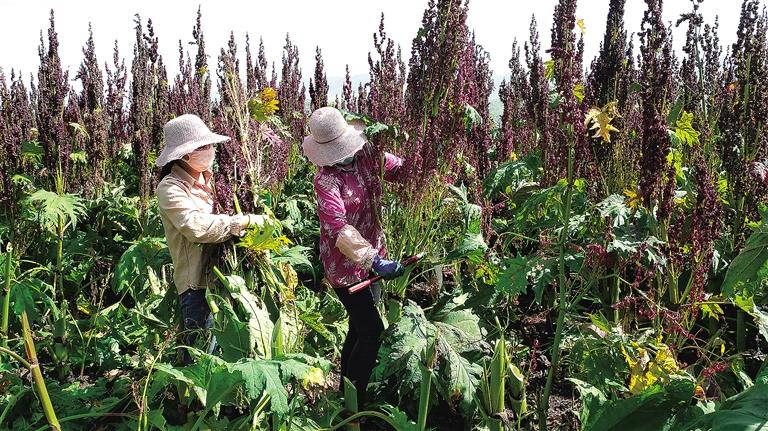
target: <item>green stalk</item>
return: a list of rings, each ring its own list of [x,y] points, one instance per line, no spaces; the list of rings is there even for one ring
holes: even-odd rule
[[[746,350],[746,327],[745,312],[741,309],[737,309],[736,334],[736,340],[737,350],[740,354]]]
[[[436,333],[434,338],[425,353],[423,363],[419,362],[419,367],[421,372],[420,393],[417,426],[418,430],[422,431],[426,429],[426,423],[429,410],[429,403],[431,395],[431,389],[434,363],[436,358],[436,344],[438,334]]]
[[[618,325],[620,321],[620,313],[618,308],[613,308],[613,305],[618,303],[620,298],[620,279],[617,273],[612,280],[611,291],[611,304],[609,304],[612,310],[613,320],[614,324]]]
[[[354,413],[352,414],[358,413],[358,408],[357,391],[355,386],[350,380],[343,376],[344,395],[344,399],[345,407],[348,411]],[[360,431],[360,427],[358,423],[350,423],[346,428],[351,431]]]
[[[488,424],[490,431],[504,431],[505,427],[503,421],[497,416],[505,411],[505,404],[504,404],[506,389],[506,372],[508,364],[508,359],[503,335],[497,342],[491,362],[490,370],[489,389],[490,400],[488,413],[490,419]]]
[[[10,311],[10,298],[13,267],[12,263],[13,253],[13,248],[11,243],[7,243],[4,270],[4,285],[3,292],[2,315],[2,321],[0,325],[0,338],[2,338],[2,347],[7,347],[8,332]]]
[[[45,384],[38,360],[26,311],[22,312],[22,332],[26,354],[29,360],[29,369],[33,379],[34,385],[39,397],[46,418],[51,428],[55,431],[61,431],[61,427],[58,421]]]
[[[432,375],[432,369],[423,364],[419,363],[419,367],[421,371],[420,393],[417,425],[417,429],[421,431],[426,430],[426,423],[429,410],[429,400],[431,395]]]
[[[64,231],[63,219],[59,215],[58,228],[56,264],[56,272],[54,275],[54,298],[57,290],[60,293],[62,302],[65,298],[63,287],[63,253]]]
[[[527,404],[525,392],[525,379],[519,368],[514,363],[509,363],[510,391],[512,398],[511,409],[517,414],[518,422],[527,411]]]
[[[547,426],[546,422],[548,409],[548,404],[552,389],[555,373],[559,364],[559,349],[562,339],[564,323],[567,305],[566,291],[565,256],[573,193],[573,168],[574,148],[571,140],[568,147],[567,186],[565,196],[565,201],[563,211],[563,225],[559,241],[560,254],[559,259],[559,277],[558,288],[559,294],[558,313],[554,340],[551,355],[552,358],[541,402],[539,408],[539,418],[540,430],[547,431]]]

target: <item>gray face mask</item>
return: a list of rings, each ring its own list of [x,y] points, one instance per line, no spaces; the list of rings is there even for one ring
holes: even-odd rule
[[[346,166],[350,164],[354,161],[355,156],[353,155],[352,155],[336,163],[336,165],[341,166]]]

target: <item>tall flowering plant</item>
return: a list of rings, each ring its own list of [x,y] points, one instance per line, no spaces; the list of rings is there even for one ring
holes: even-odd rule
[[[132,155],[131,162],[138,178],[140,205],[141,213],[145,213],[155,182],[153,171],[154,158],[162,142],[162,126],[169,118],[169,105],[166,73],[158,49],[158,40],[155,35],[151,20],[147,21],[147,31],[145,35],[140,18],[137,14],[135,22],[136,38],[134,48],[134,57],[131,70],[132,79],[129,118],[129,125]]]
[[[288,149],[289,142],[280,135],[283,130],[282,125],[274,114],[279,106],[274,89],[266,87],[253,97],[248,96],[247,82],[241,82],[239,63],[234,35],[231,34],[226,51],[222,48],[219,59],[217,72],[220,98],[219,106],[214,110],[214,128],[231,137],[230,141],[220,144],[217,148],[218,173],[215,179],[217,209],[221,212],[230,213],[245,211],[252,212],[260,205],[270,203],[261,201],[262,195],[267,189],[275,193],[284,180],[287,173]]]
[[[413,40],[405,96],[405,121],[411,137],[405,147],[405,152],[410,155],[408,183],[416,190],[424,190],[428,180],[436,175],[453,176],[458,165],[456,156],[463,152],[462,143],[466,141],[463,136],[464,107],[456,98],[456,78],[460,61],[468,42],[468,30],[466,25],[467,5],[463,0],[431,0],[423,16],[421,28]]]
[[[535,115],[527,108],[532,95],[532,91],[529,80],[529,73],[522,64],[521,49],[516,40],[512,44],[512,56],[508,63],[510,71],[509,76],[502,81],[499,87],[499,95],[503,108],[500,124],[500,132],[496,149],[496,162],[502,162],[511,158],[514,152],[521,155],[527,154],[535,149]]]
[[[406,74],[405,65],[402,59],[400,47],[395,45],[394,41],[388,37],[384,27],[384,15],[382,14],[378,32],[373,34],[375,53],[368,53],[369,75],[369,88],[367,104],[367,110],[371,117],[379,122],[392,125],[397,124],[402,124],[405,109],[404,102],[404,94]],[[381,143],[386,147],[393,142]]]
[[[112,179],[113,169],[112,169],[120,151],[129,140],[128,117],[128,113],[125,105],[127,95],[126,88],[128,77],[128,73],[125,64],[125,60],[120,58],[117,41],[115,42],[112,61],[113,65],[111,69],[107,63],[106,65],[107,83],[104,108],[108,123],[108,136],[107,163],[111,165],[109,169],[105,169],[106,180]]]
[[[291,42],[289,35],[286,35],[285,43],[282,60],[282,65],[281,76],[277,92],[280,103],[280,117],[285,124],[290,126],[291,133],[295,140],[301,139],[305,134],[306,119],[305,108],[305,88],[302,82],[302,73],[299,64],[299,52],[298,47]]]
[[[83,50],[84,58],[75,77],[82,85],[82,91],[78,98],[78,104],[86,134],[87,163],[90,167],[87,178],[88,185],[85,189],[87,194],[99,193],[104,182],[109,155],[108,140],[108,126],[104,104],[104,81],[96,56],[92,29],[89,24],[89,37]]]
[[[642,117],[642,150],[641,171],[639,183],[639,192],[645,205],[651,210],[657,205],[659,218],[663,219],[670,214],[674,189],[675,174],[667,161],[667,157],[670,151],[670,139],[668,134],[665,112],[667,108],[667,101],[671,91],[672,72],[672,63],[671,42],[668,30],[663,23],[661,0],[646,0],[647,8],[642,22],[641,43],[641,53],[642,63],[640,67],[643,88],[642,101],[643,112]]]
[[[328,105],[328,87],[327,76],[324,70],[324,65],[320,48],[317,46],[315,58],[316,62],[314,74],[314,82],[311,77],[309,82],[310,106],[312,111]]]
[[[47,33],[48,44],[47,48],[41,35],[39,51],[40,65],[38,73],[38,82],[36,102],[36,120],[39,136],[39,142],[43,149],[44,175],[48,179],[47,183],[60,194],[65,192],[64,179],[68,176],[70,148],[65,133],[65,125],[63,117],[66,97],[69,90],[67,83],[67,73],[62,70],[58,50],[58,36],[56,31],[53,11],[51,9],[50,20],[50,26]]]

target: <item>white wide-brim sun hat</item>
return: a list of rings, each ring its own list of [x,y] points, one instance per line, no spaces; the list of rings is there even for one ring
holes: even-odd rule
[[[198,116],[191,114],[185,114],[168,121],[164,126],[164,147],[156,161],[157,167],[162,167],[172,161],[180,159],[186,155],[205,145],[221,143],[230,140],[229,137],[212,132]]]
[[[310,135],[304,138],[302,146],[304,154],[311,162],[318,166],[329,166],[337,163],[353,155],[361,149],[367,141],[364,133],[365,125],[361,122],[347,123],[340,111],[332,107],[325,107],[315,110],[311,115],[309,123]]]

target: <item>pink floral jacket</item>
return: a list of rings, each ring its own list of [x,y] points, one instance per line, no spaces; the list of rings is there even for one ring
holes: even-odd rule
[[[353,164],[348,167],[326,166],[319,169],[314,180],[314,188],[316,193],[320,226],[319,250],[325,271],[325,277],[335,289],[344,287],[369,277],[370,267],[355,262],[346,257],[336,245],[340,231],[348,225],[353,226],[381,257],[386,256],[385,237],[378,220],[371,193],[376,184],[375,179],[380,174],[377,157],[367,144],[356,156]],[[384,179],[388,181],[397,181],[403,165],[403,160],[389,153],[385,153],[384,162]]]

